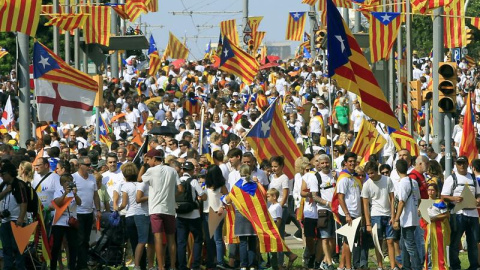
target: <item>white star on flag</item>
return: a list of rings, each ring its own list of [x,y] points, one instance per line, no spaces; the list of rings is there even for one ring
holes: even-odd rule
[[[345,42],[342,37],[341,35],[335,35],[336,39],[341,43],[341,49],[342,53],[343,53],[345,49],[345,45],[344,42]]]
[[[224,52],[225,57],[229,56],[228,55],[229,50],[227,49],[225,49]]]
[[[50,65],[48,61],[49,58],[47,57],[48,58],[44,58],[41,54],[40,58],[41,56],[41,61],[40,59],[39,64],[42,64],[43,66],[44,69],[46,65]]]
[[[265,137],[266,135],[270,129],[270,124],[271,120],[270,120],[266,122],[263,122],[262,120],[261,129],[264,134]]]
[[[382,16],[381,17],[383,22],[387,21],[388,23],[390,21],[390,17],[392,16],[390,16],[386,13]]]
[[[298,12],[296,13],[294,13],[293,16],[295,19],[298,19],[300,15]]]

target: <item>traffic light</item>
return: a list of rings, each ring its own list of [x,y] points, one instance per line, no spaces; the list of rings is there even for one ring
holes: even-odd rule
[[[439,82],[438,86],[439,94],[439,99],[438,104],[439,108],[439,112],[443,113],[447,113],[456,112],[456,91],[457,77],[456,70],[457,66],[455,62],[440,62],[438,71],[439,77]]]
[[[430,101],[433,97],[433,91],[432,86],[430,83],[429,86],[425,89],[423,91],[423,101]]]
[[[473,35],[473,31],[472,29],[468,29],[467,27],[466,32],[466,42],[465,46],[469,44],[473,41],[474,37]]]
[[[254,40],[252,39],[251,38],[248,42],[248,47],[251,52],[254,48]]]
[[[316,48],[320,49],[324,49],[325,48],[326,40],[327,31],[323,29],[321,30],[316,31],[315,36],[315,40]]]
[[[422,106],[422,96],[421,87],[422,83],[418,80],[414,80],[416,81],[410,81],[410,90],[411,104],[413,109],[420,110]]]

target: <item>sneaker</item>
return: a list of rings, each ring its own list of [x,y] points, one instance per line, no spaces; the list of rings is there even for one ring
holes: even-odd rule
[[[325,261],[322,261],[319,267],[321,268],[319,269],[326,270],[328,269],[328,267],[327,263],[323,262]]]
[[[285,237],[289,237],[293,235],[290,234],[288,233],[285,233]]]
[[[294,233],[294,237],[298,239],[302,239],[302,231],[303,230],[299,229]]]
[[[329,265],[327,265],[327,270],[334,270],[335,268],[333,264]]]
[[[247,268],[246,267],[242,267],[242,268],[239,269],[241,270],[247,270]]]

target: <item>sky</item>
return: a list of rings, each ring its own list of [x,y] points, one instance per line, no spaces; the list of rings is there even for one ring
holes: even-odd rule
[[[169,30],[181,40],[187,35],[187,45],[190,50],[190,54],[189,59],[202,59],[206,46],[210,42],[217,42],[220,32],[219,23],[224,20],[237,19],[237,29],[240,33],[243,29],[238,26],[242,23],[242,18],[243,0],[158,0],[159,11],[141,16],[141,19],[137,19],[134,23],[136,26],[141,20],[142,26],[142,31],[144,31],[143,24],[147,23],[147,29],[146,34],[148,40],[152,33],[157,46],[160,51],[164,50],[168,41]],[[267,32],[264,42],[291,42],[292,45],[297,46],[299,42],[285,41],[285,35],[288,12],[301,11],[308,11],[311,6],[301,3],[301,0],[249,0],[249,16],[264,16],[258,30]],[[203,14],[183,15],[174,15],[170,13],[174,11],[205,11],[228,12],[238,11],[241,13],[233,14]],[[310,28],[308,18],[305,28],[308,32]],[[200,38],[189,38],[193,36],[197,36]]]

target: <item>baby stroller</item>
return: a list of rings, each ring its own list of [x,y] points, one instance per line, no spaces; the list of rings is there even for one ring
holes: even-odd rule
[[[116,218],[112,219],[111,215],[118,215],[118,213],[103,213],[100,221],[101,235],[99,239],[89,252],[91,259],[96,263],[94,269],[102,270],[111,269],[110,266],[117,267],[121,266],[120,270],[129,270],[125,265],[126,234],[125,229],[125,220],[119,216],[116,216]]]

